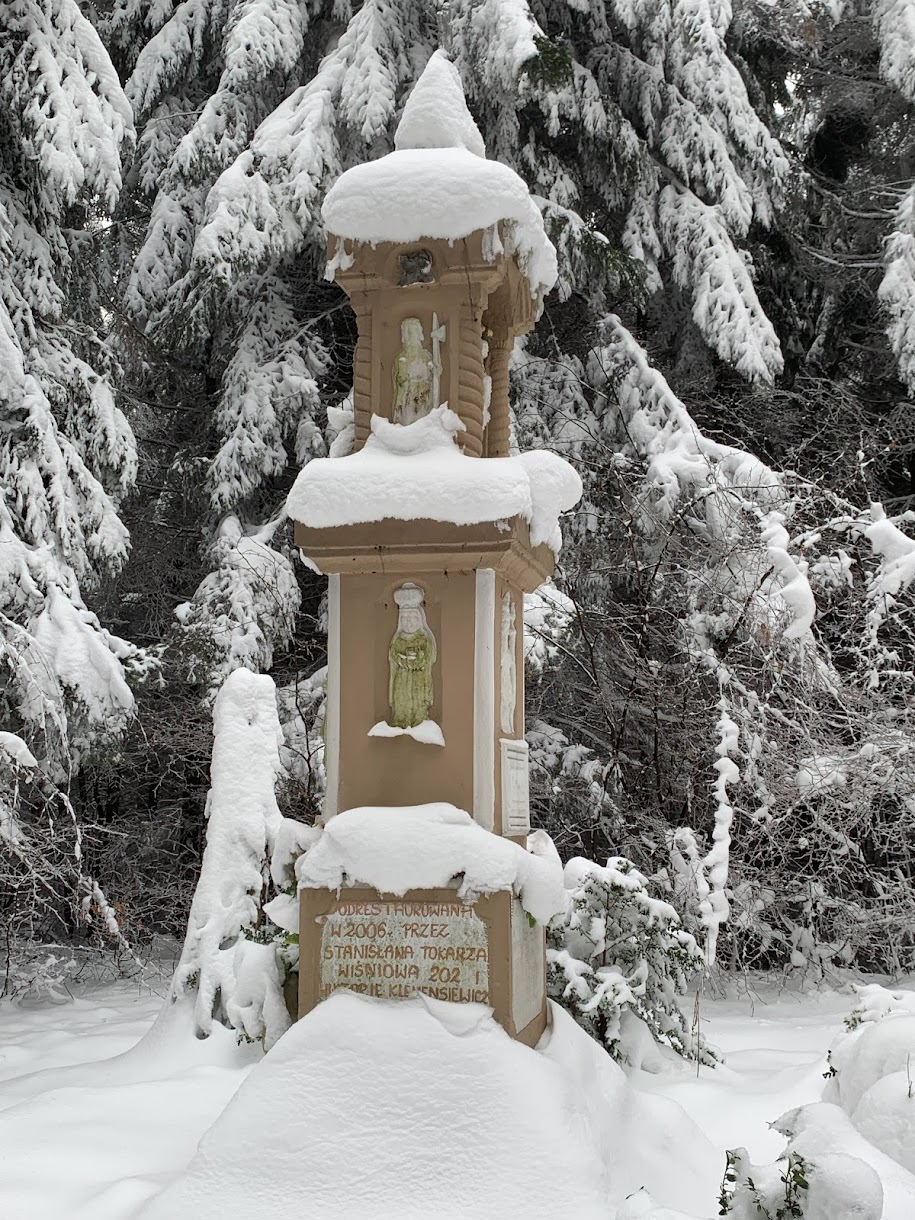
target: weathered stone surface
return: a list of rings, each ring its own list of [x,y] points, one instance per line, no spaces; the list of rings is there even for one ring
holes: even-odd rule
[[[403,998],[420,991],[439,999],[455,1002],[489,1003],[489,954],[486,927],[470,908],[461,902],[427,903],[396,901],[344,902],[324,919],[320,949],[320,999],[341,987],[379,997]]]

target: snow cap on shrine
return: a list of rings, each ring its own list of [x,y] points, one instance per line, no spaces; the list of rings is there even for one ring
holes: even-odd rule
[[[321,211],[334,252],[327,266],[328,279],[353,264],[345,242],[376,246],[386,243],[401,244],[440,239],[454,244],[475,232],[488,232],[487,247],[495,255],[513,256],[528,282],[537,313],[558,276],[556,252],[544,229],[543,220],[524,180],[508,166],[486,158],[484,141],[468,109],[458,71],[441,50],[431,57],[406,103],[395,139],[396,151],[373,161],[357,165],[346,171],[328,191]]]
[[[467,106],[460,75],[442,50],[437,50],[430,59],[407,99],[394,139],[396,150],[462,148],[484,159],[486,154],[484,140]]]

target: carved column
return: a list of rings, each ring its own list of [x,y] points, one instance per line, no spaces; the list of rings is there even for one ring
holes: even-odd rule
[[[460,437],[465,454],[481,458],[483,450],[483,367],[481,310],[478,305],[470,302],[462,305],[460,311],[459,359],[459,400],[456,409],[467,429]]]
[[[510,451],[509,364],[513,343],[512,335],[504,329],[492,331],[489,341],[489,374],[491,379],[490,416],[486,437],[486,457],[507,457]]]
[[[368,302],[357,298],[352,301],[358,328],[358,337],[354,355],[354,450],[361,449],[370,433],[370,425],[372,410],[371,362],[372,358],[372,310]]]

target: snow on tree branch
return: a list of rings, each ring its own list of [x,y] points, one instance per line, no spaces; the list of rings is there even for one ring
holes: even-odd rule
[[[260,290],[253,290],[254,303],[245,320],[241,338],[229,360],[223,378],[223,394],[215,416],[220,435],[224,438],[207,474],[213,508],[223,512],[245,500],[270,477],[284,472],[288,459],[284,442],[300,418],[313,416],[318,408],[319,390],[315,377],[326,368],[320,359],[320,345],[313,340],[302,352],[302,329],[290,305],[284,284],[271,278]],[[303,461],[313,454],[303,453],[298,456]]]
[[[301,595],[290,560],[269,544],[282,519],[274,520],[256,532],[245,533],[239,518],[231,514],[222,519],[214,547],[217,566],[202,580],[191,601],[180,605],[175,612],[179,622],[179,641],[189,681],[208,683],[212,689],[219,686],[225,676],[242,666],[254,672],[271,668],[275,649],[285,646],[291,638]]]
[[[761,538],[778,579],[778,597],[788,609],[792,621],[782,631],[782,638],[788,640],[800,639],[806,636],[815,617],[816,607],[814,596],[806,575],[806,563],[799,563],[789,555],[790,538],[785,527],[785,514],[773,511],[763,518]]]
[[[31,0],[12,0],[4,6],[5,40],[0,52],[0,106],[11,129],[13,141],[22,144],[28,166],[27,174],[44,211],[57,216],[83,192],[100,194],[111,207],[116,202],[121,183],[120,148],[133,134],[132,110],[96,31],[82,14],[76,0],[50,0],[42,5]]]
[[[623,106],[645,132],[648,147],[657,150],[670,170],[680,178],[683,184],[719,207],[723,218],[736,234],[746,234],[753,215],[753,197],[733,160],[723,132],[712,124],[697,107],[666,81],[660,66],[644,62],[626,48],[612,44],[601,51],[604,74],[612,76],[622,90]]]
[[[911,392],[915,394],[915,184],[905,194],[896,211],[893,230],[885,243],[886,272],[879,289],[879,297],[890,317],[887,329],[891,345],[898,360],[901,378],[908,386]]]
[[[738,69],[729,57],[724,39],[731,21],[731,4],[706,0],[678,0],[668,5],[643,4],[638,0],[613,0],[612,9],[628,30],[634,48],[643,60],[661,66],[667,83],[698,110],[711,127],[724,135],[733,150],[739,171],[752,188],[756,213],[762,223],[770,223],[787,177],[788,163],[780,147],[750,104],[746,87]]]
[[[715,750],[718,757],[714,765],[717,776],[714,787],[716,800],[712,846],[702,863],[708,880],[708,891],[700,906],[701,917],[707,931],[705,947],[706,967],[710,970],[715,964],[720,926],[729,918],[730,908],[726,892],[728,876],[731,833],[734,811],[727,787],[740,781],[740,770],[733,758],[739,754],[739,727],[729,715],[727,702],[723,697],[719,703],[720,716],[716,726],[720,738]]]
[[[604,319],[601,344],[590,353],[588,368],[589,381],[599,390],[612,385],[620,413],[620,426],[634,453],[647,462],[646,479],[655,490],[651,510],[658,523],[670,520],[682,496],[705,487],[716,494],[707,497],[705,509],[706,523],[712,536],[724,538],[733,533],[733,520],[745,497],[771,509],[782,503],[785,495],[780,477],[752,454],[708,439],[699,429],[680,400],[673,393],[661,373],[649,364],[646,354],[616,316],[611,314]]]
[[[717,211],[700,201],[692,192],[668,185],[660,192],[658,228],[671,260],[674,281],[693,299],[692,316],[703,336],[721,358],[731,364],[748,380],[770,383],[783,367],[780,345],[774,329],[761,308],[744,259],[734,247]]]
[[[873,24],[880,48],[880,72],[885,79],[897,88],[911,101],[915,101],[915,0],[875,0],[873,7]]]
[[[212,5],[206,0],[184,0],[142,50],[126,87],[127,95],[138,119],[145,117],[163,95],[182,78],[192,75],[202,60],[212,19]]]
[[[472,98],[478,93],[496,94],[503,91],[507,81],[516,81],[525,67],[538,58],[538,39],[546,41],[543,31],[532,15],[527,0],[483,0],[482,4],[469,0],[459,0],[452,13],[452,55]]]

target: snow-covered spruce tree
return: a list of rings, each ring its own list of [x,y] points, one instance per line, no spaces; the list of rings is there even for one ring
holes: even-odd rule
[[[258,275],[223,296],[209,321],[194,322],[188,314],[183,240],[193,240],[208,190],[263,118],[299,79],[308,14],[294,3],[158,5],[128,2],[107,7],[103,33],[135,112],[139,141],[112,224],[101,234],[99,265],[122,371],[120,382],[139,439],[139,488],[124,512],[134,546],[117,584],[106,589],[106,604],[132,639],[161,648],[161,683],[140,693],[136,730],[129,734],[116,770],[102,767],[84,794],[96,814],[143,846],[124,859],[111,839],[111,863],[120,865],[125,901],[146,927],[180,934],[201,850],[212,698],[224,675],[239,664],[259,670],[280,664],[288,696],[283,702],[289,746],[301,764],[293,770],[300,803],[312,813],[322,776],[309,683],[323,661],[323,643],[313,647],[322,589],[315,575],[292,567],[282,507],[289,438],[294,464],[324,446],[312,419],[319,403],[316,376],[327,365],[323,343],[333,332],[326,322],[311,330],[308,319],[338,302],[307,262]],[[297,623],[299,644],[294,658],[284,653]]]
[[[908,540],[888,523],[893,540],[881,538],[881,512],[865,501],[911,492],[908,455],[911,411],[876,298],[884,268],[880,242],[910,181],[911,106],[872,74],[877,35],[887,57],[885,12],[893,10],[898,33],[906,6],[852,5],[831,39],[817,33],[806,7],[737,4],[728,42],[747,74],[759,112],[775,121],[779,100],[789,138],[807,152],[806,172],[797,165],[777,232],[754,225],[748,233],[762,298],[782,338],[787,370],[776,384],[743,388],[702,353],[663,292],[645,302],[652,357],[666,370],[669,384],[634,354],[616,321],[603,323],[611,342],[553,364],[532,359],[531,344],[515,373],[526,399],[518,430],[529,443],[549,434],[591,464],[594,512],[580,552],[564,554],[565,579],[579,609],[564,650],[533,688],[537,711],[553,728],[532,738],[538,805],[560,847],[599,856],[604,841],[651,871],[670,852],[664,873],[679,906],[712,957],[723,918],[732,911],[724,952],[735,961],[787,959],[803,969],[850,959],[887,969],[907,960],[913,872],[892,845],[908,837],[911,745]],[[813,145],[833,105],[853,108],[864,96],[870,145],[843,128]],[[841,182],[824,181],[812,159],[833,147],[846,160]],[[784,85],[790,72],[808,91],[804,118]],[[864,146],[868,159],[844,190],[845,173]],[[714,831],[712,843],[677,827],[680,821]],[[820,763],[829,780],[808,785],[803,777]],[[640,336],[645,324],[627,308],[620,314]],[[814,594],[822,612],[811,635],[809,628]],[[745,454],[716,442],[722,435],[751,451]],[[599,410],[590,390],[595,385],[608,391]],[[898,61],[911,43],[896,39]]]
[[[13,0],[0,11],[0,721],[4,727],[0,764],[0,889],[9,932],[37,933],[72,925],[75,900],[84,898],[101,914],[103,904],[85,870],[93,864],[69,791],[72,776],[95,744],[120,732],[134,705],[127,674],[146,665],[133,646],[104,629],[83,598],[104,572],[119,568],[128,553],[128,534],[118,512],[118,501],[136,477],[134,436],[111,391],[111,361],[89,297],[80,291],[79,272],[85,268],[91,231],[102,213],[115,205],[121,184],[120,151],[133,140],[131,111],[101,40],[74,0]]]
[[[776,463],[801,469],[847,495],[861,495],[861,449],[873,499],[912,494],[908,457],[911,451],[911,355],[913,280],[909,211],[913,172],[911,133],[915,115],[911,85],[912,4],[868,0],[811,6],[798,20],[790,20],[791,9],[746,0],[738,7],[731,35],[739,54],[751,62],[764,106],[799,158],[778,237],[754,245],[757,272],[772,319],[786,335],[786,378],[767,402],[766,453]],[[809,420],[814,413],[822,423],[814,444]]]
[[[532,687],[535,701],[548,701],[561,736],[534,723],[530,739],[539,809],[562,848],[597,854],[601,834],[645,872],[657,871],[691,930],[702,940],[709,966],[721,949],[737,964],[783,961],[818,972],[832,961],[895,969],[907,961],[915,888],[907,855],[912,817],[912,722],[911,615],[912,541],[878,509],[862,509],[793,474],[779,474],[747,453],[705,436],[665,381],[631,347],[614,321],[607,319],[607,344],[593,350],[590,375],[607,397],[588,400],[596,416],[620,428],[603,467],[605,489],[616,496],[617,511],[605,510],[603,529],[563,573],[577,605],[564,645]],[[585,776],[604,787],[576,805],[569,800]]]
[[[333,301],[309,263],[255,266],[235,284],[200,283],[190,259],[210,188],[247,145],[259,123],[300,79],[310,15],[297,3],[205,3],[195,5],[115,4],[106,24],[109,45],[122,70],[138,126],[137,156],[128,174],[111,256],[128,257],[121,279],[122,336],[128,368],[147,423],[150,484],[147,511],[178,545],[154,558],[173,605],[191,600],[173,641],[176,667],[205,690],[236,664],[269,668],[274,647],[286,644],[301,599],[275,520],[283,498],[275,478],[285,472],[291,452],[298,463],[325,449],[317,424],[319,376],[329,363],[320,328],[309,323]],[[135,577],[137,584],[146,573],[140,556]]]

